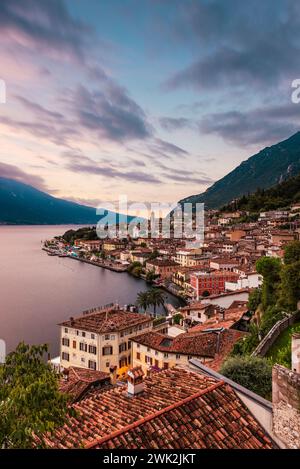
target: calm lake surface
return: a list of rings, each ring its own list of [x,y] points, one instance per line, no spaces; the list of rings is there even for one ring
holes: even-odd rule
[[[51,257],[41,250],[41,241],[63,233],[72,226],[0,226],[0,337],[6,341],[7,352],[11,350],[22,340],[30,344],[46,343],[50,345],[51,357],[59,354],[59,330],[57,323],[79,314],[84,310],[97,306],[117,301],[121,305],[135,302],[137,293],[149,288],[144,281],[133,277],[126,273],[117,273],[67,258]],[[167,301],[177,306],[179,302],[175,297],[166,293]]]

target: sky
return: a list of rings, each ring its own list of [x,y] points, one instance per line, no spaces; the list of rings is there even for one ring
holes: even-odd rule
[[[94,206],[117,201],[120,194],[126,195],[129,202],[155,202],[172,203],[184,197],[201,192],[259,150],[286,138],[299,130],[300,104],[291,103],[292,81],[300,77],[300,9],[298,0],[223,0],[0,0],[0,78],[6,83],[6,104],[0,104],[0,175],[20,180],[58,197]]]

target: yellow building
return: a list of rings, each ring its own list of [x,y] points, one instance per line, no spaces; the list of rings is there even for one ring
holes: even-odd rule
[[[174,259],[180,266],[185,267],[192,267],[196,265],[200,262],[199,256],[201,255],[202,250],[199,248],[195,249],[186,249],[177,251]]]
[[[92,369],[100,371],[108,371],[110,367],[114,366],[120,368],[131,364],[131,344],[130,340],[137,335],[152,329],[152,320],[150,316],[138,313],[126,312],[115,306],[105,309],[96,309],[77,318],[73,318],[60,324],[61,333],[60,354],[61,366],[65,368],[73,366]]]
[[[176,366],[188,366],[190,359],[195,358],[206,364],[215,368],[219,368],[223,360],[230,352],[235,342],[240,339],[245,334],[239,331],[231,329],[217,329],[207,332],[189,332],[181,334],[175,337],[171,337],[152,331],[140,335],[132,339],[132,367],[141,366],[145,372],[152,367],[162,369],[167,369]]]
[[[107,239],[106,241],[105,239],[102,246],[104,251],[112,251],[117,250],[124,249],[125,244],[121,241],[112,239]]]

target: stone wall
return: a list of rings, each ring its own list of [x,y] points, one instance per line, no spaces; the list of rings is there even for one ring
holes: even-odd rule
[[[273,431],[285,444],[288,448],[295,449],[300,449],[300,374],[294,372],[286,368],[276,364],[273,368],[272,389],[273,413]]]
[[[262,340],[252,354],[254,356],[259,356],[264,357],[267,353],[270,348],[276,340],[281,333],[291,325],[300,320],[300,311],[298,311],[289,316],[277,322],[271,329],[268,333]]]

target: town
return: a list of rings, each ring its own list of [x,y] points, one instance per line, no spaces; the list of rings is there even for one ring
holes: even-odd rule
[[[276,284],[286,281],[284,275],[278,273],[282,265],[300,261],[300,229],[299,220],[300,204],[293,204],[289,209],[260,212],[254,222],[246,211],[208,210],[205,215],[205,236],[201,245],[194,240],[165,238],[162,232],[157,238],[133,237],[98,240],[95,227],[71,230],[44,243],[43,247],[50,255],[68,257],[127,275],[131,274],[142,278],[153,288],[138,295],[135,304],[127,305],[112,304],[99,306],[60,323],[60,356],[50,359],[51,366],[62,375],[60,389],[71,394],[74,405],[87,415],[89,408],[95,408],[109,396],[104,412],[100,411],[82,422],[78,421],[62,433],[58,432],[47,440],[50,447],[77,447],[79,433],[88,448],[135,448],[132,442],[137,436],[137,429],[147,425],[148,430],[139,432],[139,447],[189,447],[300,448],[299,406],[300,338],[299,285],[284,293],[290,298],[294,291],[295,297],[281,307],[276,305]],[[153,434],[150,442],[146,434],[167,418],[168,405],[172,404],[179,412],[186,412],[184,402],[195,399],[203,402],[210,398],[222,409],[223,419],[220,429],[210,432],[210,442],[204,437],[199,440],[197,428],[185,439],[181,433],[163,438]],[[123,417],[107,426],[99,433],[95,429],[107,419],[111,419],[116,405],[128,415],[128,398],[121,391],[128,388],[128,396],[135,396],[139,414],[144,416],[139,422],[134,411],[129,421],[133,423],[128,428]],[[175,307],[164,301],[164,289],[181,299],[181,306]],[[236,413],[236,429],[223,431],[228,412]],[[253,368],[248,387],[239,376],[239,369],[244,371]],[[281,350],[277,345],[281,336],[289,331],[290,339]],[[247,437],[238,443],[234,439],[244,431],[247,425]],[[160,406],[165,409],[163,416],[153,403],[162,398]],[[164,306],[165,314],[156,314],[156,308],[160,304]],[[214,410],[209,419],[218,418]],[[202,417],[201,434],[205,433]],[[161,396],[168,396],[168,403]],[[270,285],[270,271],[273,277]],[[278,305],[282,300],[278,295]]]

